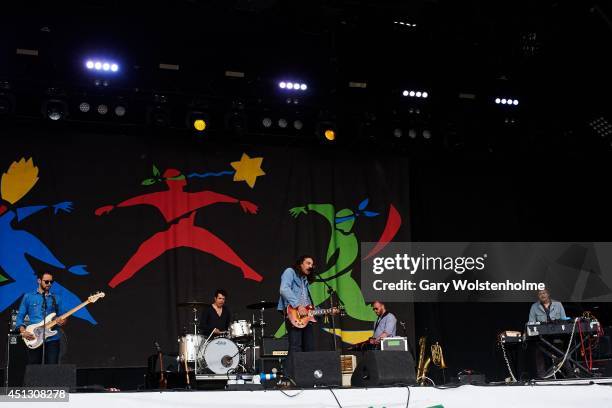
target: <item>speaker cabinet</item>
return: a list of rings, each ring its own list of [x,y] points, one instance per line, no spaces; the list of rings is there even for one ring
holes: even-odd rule
[[[331,351],[320,351],[316,352],[291,352],[288,356],[288,373],[298,386],[303,387],[328,386],[341,386],[342,382],[340,358],[340,353]]]
[[[57,365],[53,364],[46,365],[27,365],[26,368],[24,378],[24,387],[64,387],[73,390],[76,388],[76,366],[72,364]]]
[[[364,355],[362,360],[357,366],[351,378],[351,385],[357,387],[388,386],[386,385],[402,384],[411,385],[416,383],[415,365],[412,355],[406,351],[367,351]]]

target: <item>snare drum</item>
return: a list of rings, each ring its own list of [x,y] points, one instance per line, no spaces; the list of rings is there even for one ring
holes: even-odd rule
[[[205,340],[204,336],[200,335],[187,334],[187,335],[178,338],[179,348],[179,355],[181,359],[186,361],[191,362],[195,361],[197,354],[198,350]]]
[[[232,339],[243,339],[247,338],[252,335],[251,322],[244,320],[239,320],[231,323],[229,327],[229,337]]]

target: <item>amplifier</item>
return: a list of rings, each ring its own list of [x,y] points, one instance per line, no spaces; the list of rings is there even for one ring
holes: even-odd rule
[[[381,340],[381,351],[408,351],[407,338],[403,337],[386,337]]]
[[[288,352],[288,339],[286,336],[281,338],[267,337],[262,338],[262,356],[271,356],[278,357],[287,356]]]

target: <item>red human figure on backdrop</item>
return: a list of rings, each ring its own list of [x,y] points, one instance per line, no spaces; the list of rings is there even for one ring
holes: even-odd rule
[[[211,191],[189,192],[183,191],[187,183],[185,176],[175,169],[167,169],[159,180],[165,182],[169,189],[163,191],[137,196],[126,200],[114,206],[109,205],[98,208],[95,213],[98,217],[107,214],[116,207],[127,207],[139,205],[151,205],[159,210],[169,225],[168,229],[155,234],[143,242],[135,253],[124,266],[109,282],[109,286],[113,288],[132,277],[145,266],[166,252],[175,248],[184,247],[192,248],[215,256],[223,261],[240,269],[246,279],[260,281],[264,278],[244,262],[229,245],[208,230],[194,224],[196,210],[218,203],[238,203],[246,213],[257,214],[258,206],[251,202],[238,199]]]

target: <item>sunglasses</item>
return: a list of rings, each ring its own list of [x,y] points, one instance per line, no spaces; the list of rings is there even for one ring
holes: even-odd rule
[[[46,284],[52,284],[53,282],[53,280],[44,280],[42,281]]]

